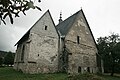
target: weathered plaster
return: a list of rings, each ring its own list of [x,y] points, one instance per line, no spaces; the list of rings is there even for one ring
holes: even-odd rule
[[[65,41],[67,42],[65,43],[67,50],[68,48],[71,53],[71,56],[70,54],[68,58],[69,64],[68,62],[69,66],[68,71],[70,73],[78,73],[78,67],[81,67],[81,72],[83,73],[87,71],[87,68],[90,68],[90,72],[93,73],[97,72],[96,71],[96,66],[97,68],[96,61],[96,57],[97,49],[93,39],[92,34],[91,34],[87,24],[86,23],[82,14],[79,14],[75,22],[72,26],[71,28],[66,36]],[[77,43],[77,36],[79,36],[79,42],[81,43]]]

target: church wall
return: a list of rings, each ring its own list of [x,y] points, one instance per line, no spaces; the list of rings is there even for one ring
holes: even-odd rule
[[[47,11],[33,26],[30,30],[29,38],[26,42],[25,40],[22,44],[20,44],[21,46],[22,47],[18,46],[16,58],[15,57],[15,64],[14,69],[20,70],[24,72],[25,73],[32,73],[30,74],[39,73],[48,73],[57,72],[58,70],[58,41],[59,37],[58,39],[58,34],[55,28],[55,26],[50,15],[49,11]],[[23,50],[23,45],[27,45],[25,47],[26,49],[24,51],[24,61],[19,61],[20,58],[23,51],[22,48]],[[17,61],[16,59],[18,59]]]
[[[30,62],[29,66],[33,66],[32,65],[32,63],[37,65],[36,66],[36,67],[33,68],[31,67],[29,68],[32,68],[31,70],[35,68],[35,69],[39,70],[36,72],[47,73],[48,73],[52,71],[54,72],[57,71],[58,63],[58,39],[51,37],[53,38],[45,36],[41,36],[37,34],[31,33],[32,34],[31,38],[32,40],[30,44],[30,51],[28,61]],[[52,69],[54,70],[51,70]]]
[[[57,32],[55,28],[55,26],[52,20],[51,19],[49,12],[47,12],[41,19],[37,21],[33,28],[32,28],[30,32],[32,33],[39,34],[41,37],[42,35],[45,36],[46,35],[47,36],[54,37],[58,38],[58,36]]]
[[[28,61],[30,62],[29,67],[30,67],[29,71],[30,70],[34,69],[33,74],[34,72],[43,73],[48,73],[57,72],[58,68],[58,38],[59,40],[57,32],[53,23],[50,16],[49,17],[49,13],[46,13],[41,19],[41,20],[37,22],[31,30],[30,33],[30,40],[31,38],[30,47],[30,51]],[[34,67],[31,65],[35,65],[36,63],[36,66]]]
[[[16,53],[14,61],[14,69],[18,70],[19,71],[26,72],[27,68],[28,57],[29,53],[28,55],[29,51],[29,40],[27,40],[23,42],[21,43],[23,44],[19,44],[17,47]],[[24,50],[23,48],[24,45]]]
[[[93,37],[92,37],[88,27],[82,14],[79,14],[75,22],[72,26],[65,39],[65,44],[67,49],[68,48],[71,53],[70,53],[68,58],[69,64],[68,72],[71,73],[76,73],[80,72],[83,73],[89,71],[87,72],[95,73],[96,71],[96,66],[97,68],[96,61],[96,57],[97,49],[94,42]]]
[[[96,46],[90,32],[87,24],[82,14],[77,15],[77,18],[69,31],[66,36],[63,36],[59,37],[54,24],[52,20],[49,12],[48,12],[44,14],[41,19],[37,21],[35,25],[30,29],[30,32],[28,40],[24,41],[23,43],[19,45],[16,51],[14,69],[23,71],[25,73],[32,73],[30,74],[39,73],[52,73],[57,72],[62,70],[64,65],[68,67],[65,67],[69,69],[65,70],[69,72],[67,73],[86,73],[84,72],[96,73],[97,69],[96,55],[97,51]],[[24,58],[21,59],[22,54],[24,51]],[[66,59],[66,63],[65,65],[63,59]],[[25,49],[23,51],[23,45]],[[65,54],[63,56],[63,50]],[[67,61],[68,58],[68,63]],[[65,55],[66,54],[68,55]]]

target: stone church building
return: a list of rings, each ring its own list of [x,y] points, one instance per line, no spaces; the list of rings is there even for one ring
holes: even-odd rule
[[[97,55],[98,51],[97,50],[95,41],[92,33],[88,23],[82,9],[81,10],[77,12],[63,21],[60,13],[59,25],[55,25],[49,10],[45,12],[41,18],[29,29],[26,33],[15,45],[17,45],[17,48],[14,63],[14,69],[26,73],[32,73],[30,74],[39,73],[51,73],[58,72],[77,73],[86,73],[84,72],[96,73],[98,69],[97,66]]]

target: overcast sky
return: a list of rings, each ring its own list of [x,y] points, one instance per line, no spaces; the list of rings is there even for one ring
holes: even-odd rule
[[[119,33],[120,35],[120,0],[41,0],[41,3],[36,3],[36,4],[40,6],[42,10],[41,12],[37,10],[31,10],[27,12],[27,16],[25,16],[22,14],[21,13],[20,18],[16,18],[14,19],[14,23],[12,26],[9,22],[9,19],[6,19],[7,25],[1,24],[0,27],[0,50],[7,51],[11,51],[15,52],[16,48],[14,45],[26,32],[41,16],[45,12],[49,9],[54,20],[55,24],[58,24],[59,15],[62,10],[62,18],[63,20],[70,16],[81,9],[82,8],[84,12],[91,29],[95,38],[96,39],[101,36],[105,36],[110,35],[111,32]],[[35,1],[37,2],[37,0]]]

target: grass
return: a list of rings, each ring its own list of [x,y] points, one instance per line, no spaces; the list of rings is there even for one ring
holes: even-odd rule
[[[20,72],[16,71],[10,67],[6,67],[4,68],[0,68],[0,80],[65,80],[67,78],[67,74],[62,73],[50,74],[24,74]]]
[[[13,67],[4,67],[0,68],[0,80],[120,80],[120,77],[115,77],[117,76],[113,77],[112,77],[108,75],[98,75],[100,76],[91,74],[87,75],[83,75],[81,74],[77,76],[72,76],[72,77],[68,79],[68,78],[67,74],[63,73],[59,73],[49,74],[24,74],[20,72],[16,71],[13,69],[11,68]]]
[[[104,80],[120,80],[120,77],[118,76],[113,76],[113,77],[109,75],[102,75],[100,76],[104,78]]]
[[[113,77],[109,75],[102,75],[90,74],[86,73],[88,74],[82,74],[76,75],[70,78],[72,79],[69,80],[120,80],[120,76],[113,76]]]

